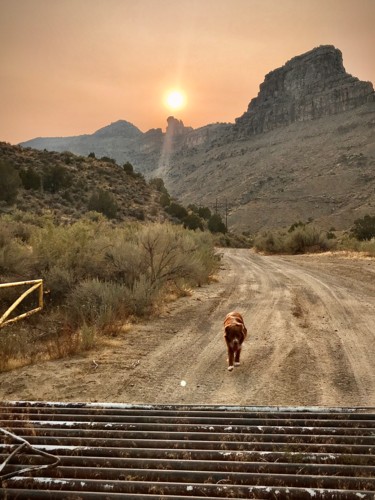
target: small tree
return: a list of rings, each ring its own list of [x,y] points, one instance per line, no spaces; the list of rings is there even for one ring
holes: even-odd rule
[[[361,241],[366,240],[370,240],[375,237],[375,216],[366,215],[362,218],[357,219],[354,221],[354,225],[351,230],[351,234],[356,238]]]
[[[164,184],[164,182],[162,178],[153,178],[149,180],[149,185],[153,187],[160,192],[166,194],[168,194],[168,192]]]
[[[127,174],[132,175],[134,174],[134,170],[133,165],[129,162],[125,162],[123,166],[123,169]]]
[[[199,210],[198,206],[195,204],[190,204],[187,206],[188,210],[189,210],[196,214],[198,214],[198,210]]]
[[[106,156],[104,156],[100,158],[101,161],[109,163],[116,164],[115,158],[114,160],[113,158]]]
[[[221,216],[217,213],[216,213],[212,215],[208,221],[208,229],[213,233],[224,233],[224,235],[227,231],[226,227],[222,220]]]
[[[199,207],[198,211],[198,215],[202,218],[206,220],[209,220],[212,214],[211,213],[210,209],[207,207]]]
[[[45,173],[43,177],[43,186],[45,190],[50,192],[55,193],[62,189],[65,189],[71,185],[72,181],[71,175],[68,169],[61,165],[55,165],[48,168]]]
[[[117,213],[118,207],[116,201],[111,193],[100,189],[95,193],[91,197],[88,203],[88,209],[94,211],[102,213],[109,218],[115,218]]]
[[[193,213],[192,213],[188,215],[183,219],[183,226],[188,229],[194,230],[199,229],[203,231],[203,224],[201,218],[197,215]]]
[[[181,205],[175,202],[172,202],[165,210],[172,216],[177,218],[181,220],[183,220],[188,214],[187,210]]]
[[[165,193],[162,193],[160,196],[159,202],[162,207],[164,207],[164,208],[169,206],[171,201],[170,202],[170,198],[169,194]]]
[[[10,162],[2,160],[0,163],[0,201],[4,201],[8,204],[14,203],[17,197],[19,187],[21,186],[21,180],[18,172],[14,166]]]
[[[26,190],[37,190],[41,188],[41,176],[35,171],[33,167],[28,167],[27,170],[21,170],[20,172],[20,176],[23,186]]]

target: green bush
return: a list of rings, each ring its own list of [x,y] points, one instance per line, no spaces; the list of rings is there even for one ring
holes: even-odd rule
[[[5,203],[10,205],[14,203],[17,197],[18,191],[21,185],[21,179],[18,172],[14,166],[9,162],[5,160],[0,160],[0,201],[4,201]]]
[[[41,189],[41,176],[32,168],[34,167],[29,167],[25,170],[21,170],[20,172],[20,176],[22,183],[23,187],[27,190],[37,190]]]
[[[222,220],[221,216],[217,213],[216,213],[212,215],[211,216],[208,221],[208,229],[213,233],[221,233],[225,234],[227,231],[227,229],[225,225]]]
[[[153,178],[149,180],[149,185],[153,187],[160,192],[169,196],[168,192],[164,184],[164,182],[162,178]]]
[[[43,188],[47,191],[52,193],[56,193],[62,189],[65,189],[71,186],[72,182],[72,177],[70,171],[65,167],[61,165],[54,165],[48,168],[47,168],[43,176]]]
[[[169,194],[165,193],[162,193],[160,196],[159,201],[160,205],[165,208],[169,206],[171,202]]]
[[[187,210],[181,205],[175,202],[171,202],[165,209],[167,213],[169,213],[171,216],[176,218],[182,221],[188,214]]]
[[[192,213],[188,215],[183,219],[183,226],[188,229],[194,230],[199,229],[203,231],[204,227],[203,228],[203,223],[201,219],[198,215]]]
[[[208,221],[211,217],[212,215],[210,209],[207,207],[199,207],[198,211],[198,215],[202,218]]]
[[[362,218],[357,219],[354,221],[354,225],[351,230],[351,234],[356,238],[361,241],[370,240],[375,237],[375,216],[366,215]]]
[[[123,170],[129,175],[133,175],[134,174],[134,170],[133,165],[129,162],[125,162],[123,166]]]
[[[115,199],[113,195],[107,191],[103,190],[99,190],[95,193],[93,193],[88,203],[88,209],[91,211],[96,211],[103,214],[109,218],[115,218],[117,213],[118,207]]]

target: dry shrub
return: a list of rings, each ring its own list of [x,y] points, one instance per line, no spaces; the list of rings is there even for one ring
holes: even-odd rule
[[[75,278],[74,273],[71,269],[63,268],[57,266],[53,266],[46,272],[45,279],[44,283],[45,289],[50,295],[52,301],[57,301],[59,302],[63,300],[73,288],[75,283]]]
[[[305,226],[301,227],[298,227],[286,236],[284,246],[286,252],[294,254],[313,252],[315,251],[320,252],[329,250],[333,245],[332,241],[327,239],[326,234],[319,230],[313,226]]]
[[[364,253],[370,257],[375,257],[375,239],[368,241],[360,241],[355,238],[348,235],[344,234],[339,242],[339,249],[347,251],[357,252]]]
[[[6,370],[14,368],[22,364],[21,360],[25,358],[24,345],[20,336],[19,336],[14,328],[9,327],[0,330],[1,334],[0,339],[0,372],[6,371]]]
[[[96,343],[97,333],[98,333],[96,327],[92,325],[88,325],[84,322],[80,329],[80,350],[88,350],[92,348],[95,344]]]
[[[113,282],[102,282],[95,278],[82,281],[74,288],[68,296],[65,307],[69,323],[74,326],[84,325],[95,326],[98,330],[103,330],[117,320],[119,316],[125,315],[126,309],[126,291],[124,286]]]
[[[283,253],[283,241],[284,233],[277,231],[271,232],[273,231],[266,231],[255,237],[254,243],[254,247],[256,251],[263,252],[272,254],[275,253]]]
[[[370,256],[375,257],[375,239],[370,240],[372,241],[362,242],[361,245],[361,251],[365,252],[366,254]]]
[[[142,257],[151,286],[155,286],[160,289],[164,283],[171,281],[177,283],[181,282],[195,285],[207,282],[209,277],[217,268],[218,260],[215,254],[212,237],[207,233],[196,232],[187,230],[180,227],[166,224],[155,224],[146,226],[138,234],[138,244],[142,253]]]
[[[11,221],[7,221],[7,232],[0,235],[0,267],[3,277],[22,273],[23,279],[43,278],[47,294],[43,316],[47,318],[57,314],[61,324],[56,324],[56,330],[39,341],[39,337],[30,326],[31,341],[24,342],[28,349],[24,352],[21,345],[12,337],[8,338],[8,345],[0,349],[5,359],[18,358],[22,364],[41,359],[61,357],[80,350],[90,348],[96,341],[98,334],[115,335],[121,330],[121,325],[131,316],[144,316],[157,310],[173,288],[177,291],[176,296],[180,296],[192,287],[207,282],[218,267],[219,260],[215,253],[213,239],[209,233],[195,232],[169,224],[130,224],[113,227],[109,222],[91,215],[87,218],[70,225],[55,225],[51,219],[36,217],[37,225],[29,224],[24,234],[28,239],[27,244],[19,239],[20,224],[16,235]],[[0,297],[2,307],[14,297]],[[3,221],[0,216],[0,228]]]
[[[335,243],[327,238],[325,233],[310,225],[297,226],[293,231],[288,232],[280,231],[267,231],[255,237],[254,244],[254,248],[258,251],[273,254],[281,253],[288,254],[298,254],[316,252],[324,252],[334,247]]]
[[[12,241],[0,248],[0,272],[8,274],[17,275],[21,277],[25,277],[29,274],[32,267],[32,256],[29,248],[13,239]]]

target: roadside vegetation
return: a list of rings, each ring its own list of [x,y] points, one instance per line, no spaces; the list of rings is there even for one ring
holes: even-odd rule
[[[351,251],[364,253],[369,256],[375,256],[375,216],[366,215],[362,218],[355,220],[352,228],[347,232],[339,232],[332,228],[328,231],[323,231],[313,224],[312,221],[305,223],[299,221],[291,225],[288,230],[271,230],[262,232],[255,236],[253,244],[255,250],[269,254],[293,254],[314,253],[330,251]]]
[[[170,223],[125,223],[114,226],[103,216],[95,212],[87,214],[84,219],[69,225],[55,224],[51,217],[38,217],[15,211],[13,215],[3,215],[0,219],[0,282],[9,282],[43,278],[45,287],[45,311],[21,322],[2,328],[0,338],[0,370],[5,370],[40,359],[49,359],[63,356],[93,346],[100,336],[119,336],[127,323],[146,316],[157,315],[167,301],[190,293],[190,289],[208,282],[218,268],[219,261],[214,249],[214,241],[210,232],[192,231]],[[0,291],[1,315],[15,299],[16,290],[9,288]],[[31,299],[27,299],[25,306],[30,306]]]
[[[248,234],[237,235],[230,232],[219,214],[206,207],[193,204],[184,207],[168,193],[161,178],[146,181],[128,161],[122,167],[109,157],[96,158],[94,152],[85,157],[65,153],[41,152],[0,143],[0,282],[5,283],[43,278],[45,310],[27,319],[0,329],[0,372],[40,360],[67,356],[123,334],[129,326],[143,318],[159,314],[167,302],[190,293],[191,288],[208,283],[220,265],[214,246],[254,248],[257,252],[291,254],[344,250],[360,252],[375,256],[375,216],[368,215],[356,220],[348,233],[320,230],[311,222],[296,222],[289,229],[263,232],[255,236]],[[0,317],[22,292],[19,288],[0,289]],[[18,314],[36,307],[36,297],[29,296],[17,309]]]

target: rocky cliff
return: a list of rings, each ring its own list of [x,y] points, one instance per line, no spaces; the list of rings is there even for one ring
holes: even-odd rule
[[[374,100],[374,91],[372,83],[360,81],[346,72],[343,63],[342,52],[331,45],[316,48],[302,55],[293,58],[283,66],[267,74],[257,97],[251,100],[247,111],[240,117],[236,119],[235,129],[242,136],[246,136],[266,132],[277,127],[288,125],[294,122],[311,120],[353,109],[367,102]]]

